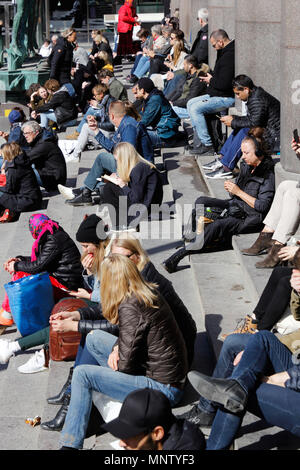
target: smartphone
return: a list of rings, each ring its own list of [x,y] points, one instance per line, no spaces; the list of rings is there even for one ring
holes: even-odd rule
[[[298,131],[296,128],[293,132],[293,136],[296,143],[299,143],[299,138]]]
[[[214,115],[218,118],[221,119],[221,115],[217,114]]]

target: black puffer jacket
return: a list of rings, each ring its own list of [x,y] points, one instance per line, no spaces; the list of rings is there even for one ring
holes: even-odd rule
[[[71,290],[76,290],[84,285],[83,284],[81,257],[80,253],[74,242],[66,232],[61,227],[52,234],[47,231],[41,238],[39,243],[37,257],[36,261],[32,262],[31,257],[17,256],[20,260],[15,263],[15,271],[22,271],[31,274],[35,274],[46,271],[58,280],[62,284]]]
[[[62,152],[57,144],[54,136],[52,135],[44,136],[42,130],[30,144],[30,147],[27,151],[31,163],[33,163],[40,176],[46,190],[50,191],[52,190],[56,190],[58,184],[65,185],[66,182],[67,172],[65,159]]]
[[[271,207],[275,192],[275,186],[274,163],[271,157],[265,157],[260,164],[256,167],[252,173],[253,168],[242,161],[240,167],[240,172],[236,182],[240,189],[241,189],[252,197],[256,198],[255,207],[251,208],[248,204],[236,196],[233,197],[232,203],[240,207],[246,215],[257,218],[258,222],[262,222]]]
[[[179,388],[179,382],[184,380],[188,371],[188,366],[187,353],[183,337],[176,322],[173,314],[170,308],[163,298],[159,295],[159,301],[158,308],[154,308],[146,307],[144,303],[139,302],[133,294],[131,297],[124,301],[119,306],[119,337],[117,342],[119,351],[119,356],[118,371],[132,375],[144,375],[154,380],[164,384],[170,384]]]
[[[264,137],[268,143],[271,149],[275,148],[279,150],[280,144],[280,102],[273,96],[260,87],[255,86],[248,99],[247,104],[247,116],[234,116],[231,125],[232,129],[259,127],[265,128],[265,133]]]
[[[73,59],[73,52],[74,48],[72,44],[63,37],[59,37],[56,44],[53,49],[53,50],[48,59],[48,64],[50,68],[50,79],[56,79],[61,85],[70,82],[70,77],[71,67]]]
[[[44,113],[48,112],[53,109],[56,117],[56,121],[59,125],[63,123],[77,118],[77,110],[76,105],[74,99],[70,96],[65,87],[63,87],[56,92],[55,92],[50,100],[46,103],[40,106],[36,109],[37,113]]]
[[[20,213],[27,210],[35,210],[39,208],[42,200],[42,195],[34,173],[31,166],[29,159],[25,153],[21,153],[10,162],[6,162],[5,166],[6,174],[6,184],[4,187],[0,187],[1,201],[2,206],[9,209],[14,212]]]

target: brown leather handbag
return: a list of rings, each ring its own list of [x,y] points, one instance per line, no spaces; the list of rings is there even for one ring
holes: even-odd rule
[[[50,325],[50,335],[49,342],[50,358],[54,361],[62,361],[75,360],[77,352],[81,337],[81,334],[78,332],[64,332],[64,333],[53,331]],[[87,306],[86,302],[82,299],[70,298],[66,298],[59,301],[54,307],[51,314],[58,313],[64,311],[74,311]]]

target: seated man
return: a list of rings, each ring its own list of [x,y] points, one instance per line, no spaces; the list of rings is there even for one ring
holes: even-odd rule
[[[214,154],[214,148],[212,140],[208,130],[205,115],[219,112],[234,105],[234,94],[232,88],[232,81],[234,77],[235,67],[235,44],[234,40],[230,40],[227,33],[223,30],[215,30],[210,37],[210,42],[213,48],[218,51],[215,67],[212,75],[208,73],[207,76],[201,79],[208,85],[207,94],[192,99],[187,103],[187,108],[194,130],[194,148],[190,150],[192,154],[207,155]],[[199,139],[200,143],[196,145],[195,132]]]
[[[110,105],[114,100],[114,98],[110,96],[108,86],[103,84],[98,84],[93,88],[94,98],[90,102],[90,106],[84,116],[74,133],[68,136],[67,139],[74,140],[78,138],[77,144],[73,152],[73,159],[78,160],[82,152],[90,139],[94,137],[94,134],[89,127],[87,121],[87,116],[94,116],[98,123],[99,129],[103,132],[106,137],[110,137],[110,133],[113,133],[115,129],[109,118],[109,109]]]
[[[142,118],[141,121],[147,128],[153,147],[163,147],[168,144],[175,143],[178,135],[178,129],[180,124],[180,120],[176,113],[173,110],[169,102],[167,101],[162,92],[157,89],[151,79],[146,77],[140,79],[137,84],[136,91],[136,98],[145,100],[143,110],[141,113]]]
[[[116,100],[119,100],[124,101],[128,99],[128,95],[127,90],[121,81],[120,81],[115,77],[113,72],[111,70],[107,69],[102,69],[98,74],[98,78],[99,82],[108,86],[110,95]]]
[[[120,439],[119,445],[126,450],[150,450],[154,451],[167,450],[204,450],[205,446],[205,440],[201,431],[193,424],[185,420],[177,419],[172,413],[172,409],[169,400],[162,392],[148,388],[130,392],[125,399],[122,405],[119,416],[115,419],[101,426],[103,430],[110,433]]]
[[[184,69],[186,76],[182,91],[183,92],[177,91],[173,92],[169,98],[169,100],[174,110],[178,116],[182,119],[189,118],[189,115],[187,111],[187,104],[189,100],[198,96],[202,95],[206,93],[206,84],[198,78],[202,76],[205,76],[209,69],[208,65],[205,64],[199,65],[195,57],[191,55],[187,55],[184,60]]]
[[[74,206],[89,205],[93,205],[92,192],[95,191],[101,195],[101,187],[104,184],[96,180],[105,174],[110,174],[116,172],[116,162],[113,156],[113,151],[116,145],[121,142],[129,142],[135,147],[139,154],[149,161],[154,162],[153,151],[150,139],[145,126],[130,116],[126,114],[126,107],[124,102],[120,101],[116,101],[111,103],[109,110],[109,118],[116,128],[116,132],[111,139],[106,138],[99,128],[96,119],[92,116],[88,116],[88,124],[95,134],[96,141],[107,151],[99,153],[84,183],[83,187],[74,191],[72,189],[61,186],[58,188],[62,195],[67,198],[66,203]]]
[[[226,126],[231,127],[233,131],[220,151],[221,157],[207,164],[203,168],[212,171],[205,176],[212,179],[226,178],[230,176],[241,156],[241,150],[240,148],[241,142],[251,127],[261,127],[265,128],[265,139],[271,152],[278,152],[280,149],[280,102],[274,97],[265,91],[263,88],[255,86],[252,80],[248,76],[240,75],[233,80],[233,90],[237,98],[246,103],[247,111],[246,116],[225,116],[220,119]]]
[[[67,176],[66,162],[62,152],[59,147],[53,134],[49,133],[47,135],[36,121],[28,121],[23,124],[21,129],[28,145],[26,151],[35,172],[39,184],[48,191],[56,191],[58,184],[65,184]]]

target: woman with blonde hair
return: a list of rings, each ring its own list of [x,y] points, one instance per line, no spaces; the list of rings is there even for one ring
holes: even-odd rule
[[[129,142],[121,142],[114,148],[114,157],[117,163],[117,172],[110,175],[109,180],[105,185],[102,194],[103,198],[102,203],[107,204],[113,226],[127,226],[131,223],[135,225],[146,215],[151,215],[151,206],[161,204],[163,195],[162,182],[158,171],[154,165],[142,157]],[[136,210],[134,215],[129,212],[132,205],[140,205],[139,210],[138,219]],[[121,202],[120,197],[125,195],[126,201],[126,206]]]
[[[87,348],[100,365],[83,365],[76,368],[73,373],[71,399],[61,437],[62,448],[70,448],[81,449],[85,437],[91,411],[93,390],[98,391],[114,399],[122,402],[131,391],[143,388],[159,390],[166,395],[173,407],[182,399],[188,366],[187,353],[182,336],[170,307],[155,289],[155,285],[145,282],[135,265],[127,256],[112,254],[104,259],[101,268],[101,296],[104,317],[113,324],[119,324],[119,336],[117,342],[115,336],[103,331],[94,331],[88,334],[86,340]]]
[[[3,144],[0,152],[3,159],[3,163],[1,169],[1,174],[5,176],[5,186],[0,186],[0,223],[11,222],[17,218],[21,212],[39,209],[42,199],[42,195],[29,159],[26,154],[17,143],[12,142]]]

